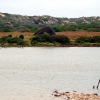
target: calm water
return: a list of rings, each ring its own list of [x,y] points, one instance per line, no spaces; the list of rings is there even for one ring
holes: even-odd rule
[[[100,94],[100,91],[95,89],[94,91],[92,88],[93,85],[97,86],[98,81],[100,77],[100,48],[98,47],[32,47],[26,47],[24,48],[1,48],[0,51],[0,100],[56,100],[56,98],[55,98],[51,95],[54,89],[56,89],[60,92],[70,91],[76,90],[79,92],[96,93]]]

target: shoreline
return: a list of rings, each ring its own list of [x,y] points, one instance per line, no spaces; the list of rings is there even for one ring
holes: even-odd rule
[[[0,45],[0,47],[4,48],[11,47],[100,47],[100,44],[66,44],[64,45],[33,45],[35,46],[29,45],[24,46],[22,45],[2,45],[4,46]]]
[[[100,100],[100,95],[97,93],[78,93],[77,91],[73,91],[73,93],[67,92],[62,92],[60,93],[56,90],[55,90],[52,95],[56,98],[61,98],[63,100],[63,99],[68,100]]]

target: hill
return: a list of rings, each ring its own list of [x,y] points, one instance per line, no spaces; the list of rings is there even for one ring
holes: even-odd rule
[[[72,18],[59,18],[46,15],[42,16],[24,16],[15,14],[1,13],[0,14],[0,31],[6,32],[15,31],[30,31],[35,32],[39,29],[37,28],[40,28],[44,26],[50,26],[54,27],[55,31],[62,31],[60,30],[55,29],[55,26],[70,25],[74,25],[89,24],[94,23],[99,23],[99,24],[95,24],[97,25],[94,27],[99,28],[100,28],[100,23],[100,17],[98,16],[88,17]],[[73,26],[70,27],[73,28],[73,27],[79,29],[84,26],[77,26],[79,27]],[[67,28],[65,27],[66,29],[61,30],[63,31],[68,29],[69,30],[67,26]],[[77,30],[75,29],[69,29],[73,31],[73,30]],[[91,28],[90,25],[89,27]]]

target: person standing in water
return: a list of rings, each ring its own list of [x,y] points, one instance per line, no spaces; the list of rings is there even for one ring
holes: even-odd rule
[[[98,89],[100,83],[100,79],[99,78],[98,84],[96,88]]]

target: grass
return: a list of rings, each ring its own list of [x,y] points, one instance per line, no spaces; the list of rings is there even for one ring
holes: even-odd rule
[[[31,37],[32,37],[34,33],[28,32],[0,32],[0,37],[5,36],[12,35],[13,37],[18,36],[22,35],[20,34],[24,35],[24,39],[27,41],[29,41]]]
[[[74,41],[76,38],[84,36],[100,36],[100,32],[85,32],[71,31],[65,31],[63,32],[56,32],[57,35],[65,35],[69,37],[71,41]],[[26,41],[27,41],[31,40],[30,39],[34,34],[35,33],[27,32],[0,32],[0,37],[5,36],[7,36],[11,34],[13,36],[18,36],[22,34],[22,36],[23,34]]]
[[[56,32],[56,35],[65,35],[69,37],[69,38],[72,42],[71,46],[76,46],[74,45],[78,46],[76,45],[81,46],[79,45],[84,46],[97,46],[95,45],[100,46],[100,44],[99,43],[93,44],[75,44],[73,41],[77,38],[84,36],[100,36],[100,32],[85,32],[71,31],[66,31],[64,32]],[[14,36],[20,36],[21,34],[24,35],[24,40],[26,41],[27,45],[27,46],[31,46],[30,43],[30,39],[34,34],[35,33],[27,32],[0,32],[0,37],[5,36],[11,35]],[[47,43],[38,43],[37,46],[60,46],[60,44],[58,43],[49,43],[45,42]]]
[[[84,32],[72,31],[67,31],[63,32],[58,32],[55,34],[60,35],[65,35],[69,37],[71,41],[74,41],[76,38],[86,36],[100,36],[100,32]]]

